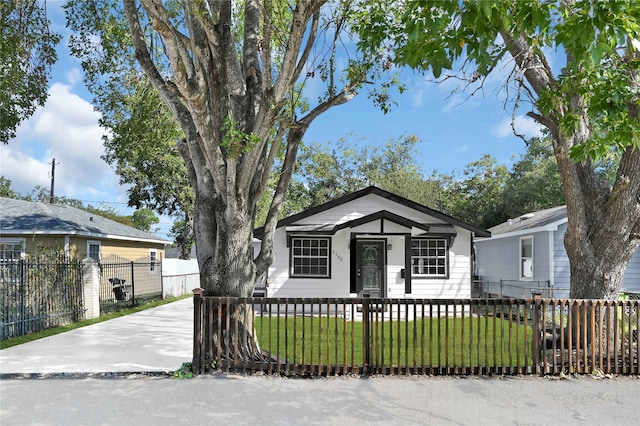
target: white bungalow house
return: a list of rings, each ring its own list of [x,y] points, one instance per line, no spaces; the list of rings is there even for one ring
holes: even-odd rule
[[[278,221],[274,243],[277,257],[267,273],[267,297],[355,297],[368,294],[372,297],[405,298],[470,298],[473,279],[473,245],[475,237],[490,237],[489,232],[427,207],[375,187],[369,187]],[[256,229],[255,236],[261,238],[263,229]]]
[[[564,236],[567,229],[567,221],[566,205],[526,214],[498,225],[489,229],[491,238],[480,238],[475,241],[477,274],[482,281],[483,292],[506,297],[531,297],[532,290],[542,290],[543,296],[547,297],[564,298],[569,296],[570,278],[569,260],[564,245]],[[636,253],[629,264],[622,283],[623,290],[640,293],[640,253]]]

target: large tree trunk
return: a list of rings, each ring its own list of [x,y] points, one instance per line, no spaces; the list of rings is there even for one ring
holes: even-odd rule
[[[273,236],[295,162],[298,145],[312,121],[324,112],[351,99],[356,89],[367,80],[367,71],[350,76],[342,89],[334,87],[334,49],[329,57],[310,59],[321,31],[334,32],[328,27],[320,28],[322,7],[327,0],[302,0],[295,2],[283,12],[271,2],[243,1],[183,2],[181,10],[167,10],[160,2],[153,0],[124,0],[124,6],[138,62],[183,129],[186,140],[178,144],[178,149],[187,167],[195,198],[193,221],[201,283],[205,296],[250,297],[257,276],[267,270],[274,257]],[[225,329],[214,340],[223,344],[223,353],[227,353],[227,345],[238,343],[242,358],[249,360],[259,356],[259,348],[252,338],[253,324],[250,309],[232,313],[243,325],[238,331]],[[267,220],[259,254],[253,258],[253,229],[257,204],[264,191],[278,158],[284,149],[285,154]],[[325,62],[330,78],[326,96],[320,98],[316,107],[302,107],[298,87]],[[335,32],[334,43],[339,43],[344,21],[338,16],[350,7],[348,2],[327,11],[327,23]],[[159,61],[147,36],[149,29],[143,23],[149,23],[161,39],[165,58]],[[374,63],[367,60],[364,71]]]
[[[543,113],[530,112],[529,115],[550,131],[567,206],[568,228],[565,237],[565,246],[570,263],[570,292],[572,298],[614,299],[618,297],[627,265],[640,244],[640,151],[629,146],[622,154],[616,180],[612,186],[596,173],[595,165],[588,159],[578,162],[568,156],[573,147],[589,142],[592,135],[588,112],[577,86],[568,97],[568,103],[560,102],[553,110]],[[532,54],[535,50],[529,44],[530,39],[526,35],[500,31],[516,65],[524,75],[533,92],[539,96],[549,90],[559,90],[554,74],[545,57]],[[561,120],[569,114],[577,118],[576,128],[569,132],[562,129]],[[630,99],[629,114],[638,119],[634,100]],[[567,52],[567,63],[571,63],[573,59],[571,52]]]
[[[627,267],[639,245],[638,230],[640,223],[640,204],[637,198],[639,189],[640,151],[629,148],[622,157],[617,180],[612,190],[607,182],[597,176],[595,169],[589,160],[575,162],[566,155],[572,144],[580,143],[582,138],[587,138],[589,134],[585,126],[569,138],[559,134],[554,142],[555,153],[563,183],[563,187],[567,204],[568,224],[564,242],[570,262],[570,297],[581,299],[617,299]]]

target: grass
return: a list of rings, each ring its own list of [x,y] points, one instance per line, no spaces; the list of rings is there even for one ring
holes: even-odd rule
[[[185,296],[169,298],[164,300],[158,300],[152,301],[127,309],[115,312],[108,313],[97,318],[85,320],[36,332],[21,336],[0,340],[0,350],[40,339],[76,329],[134,313],[159,306],[190,297],[193,295],[185,295]]]
[[[522,366],[530,364],[532,359],[531,346],[532,333],[530,327],[506,319],[486,317],[461,318],[423,319],[408,321],[387,320],[372,324],[370,335],[372,347],[370,362],[376,365],[391,365],[418,366],[423,365],[460,366]],[[353,322],[327,316],[321,317],[299,317],[279,318],[257,317],[255,324],[257,336],[263,350],[295,364],[344,365],[363,365],[363,323],[358,321]]]

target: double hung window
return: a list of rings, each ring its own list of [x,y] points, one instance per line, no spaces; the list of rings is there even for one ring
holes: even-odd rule
[[[290,256],[290,273],[292,277],[309,277],[330,278],[330,238],[322,237],[291,237]]]
[[[530,237],[520,237],[520,279],[525,280],[533,280],[533,237],[529,236]]]
[[[431,238],[429,239],[414,239],[411,241],[412,255],[411,259],[412,265],[412,275],[416,276],[433,277],[448,277],[448,265],[449,261],[448,256],[448,240],[441,238]]]

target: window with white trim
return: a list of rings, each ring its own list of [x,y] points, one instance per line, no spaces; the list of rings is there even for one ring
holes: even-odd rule
[[[101,256],[101,242],[99,241],[87,241],[87,257],[89,257],[93,259],[98,262],[100,262]]]
[[[448,277],[448,264],[449,257],[448,240],[443,238],[431,238],[429,239],[412,239],[411,243],[412,253],[411,261],[412,265],[412,275],[428,277]]]
[[[520,237],[520,279],[525,280],[533,280],[533,239],[532,235],[527,237]]]
[[[290,273],[292,277],[311,277],[330,278],[330,238],[322,237],[291,237],[290,254]]]
[[[153,249],[149,249],[149,273],[155,273],[156,271],[157,254],[157,250]]]
[[[0,262],[8,262],[17,261],[25,257],[25,243],[23,239],[8,239],[4,238],[0,240]]]

